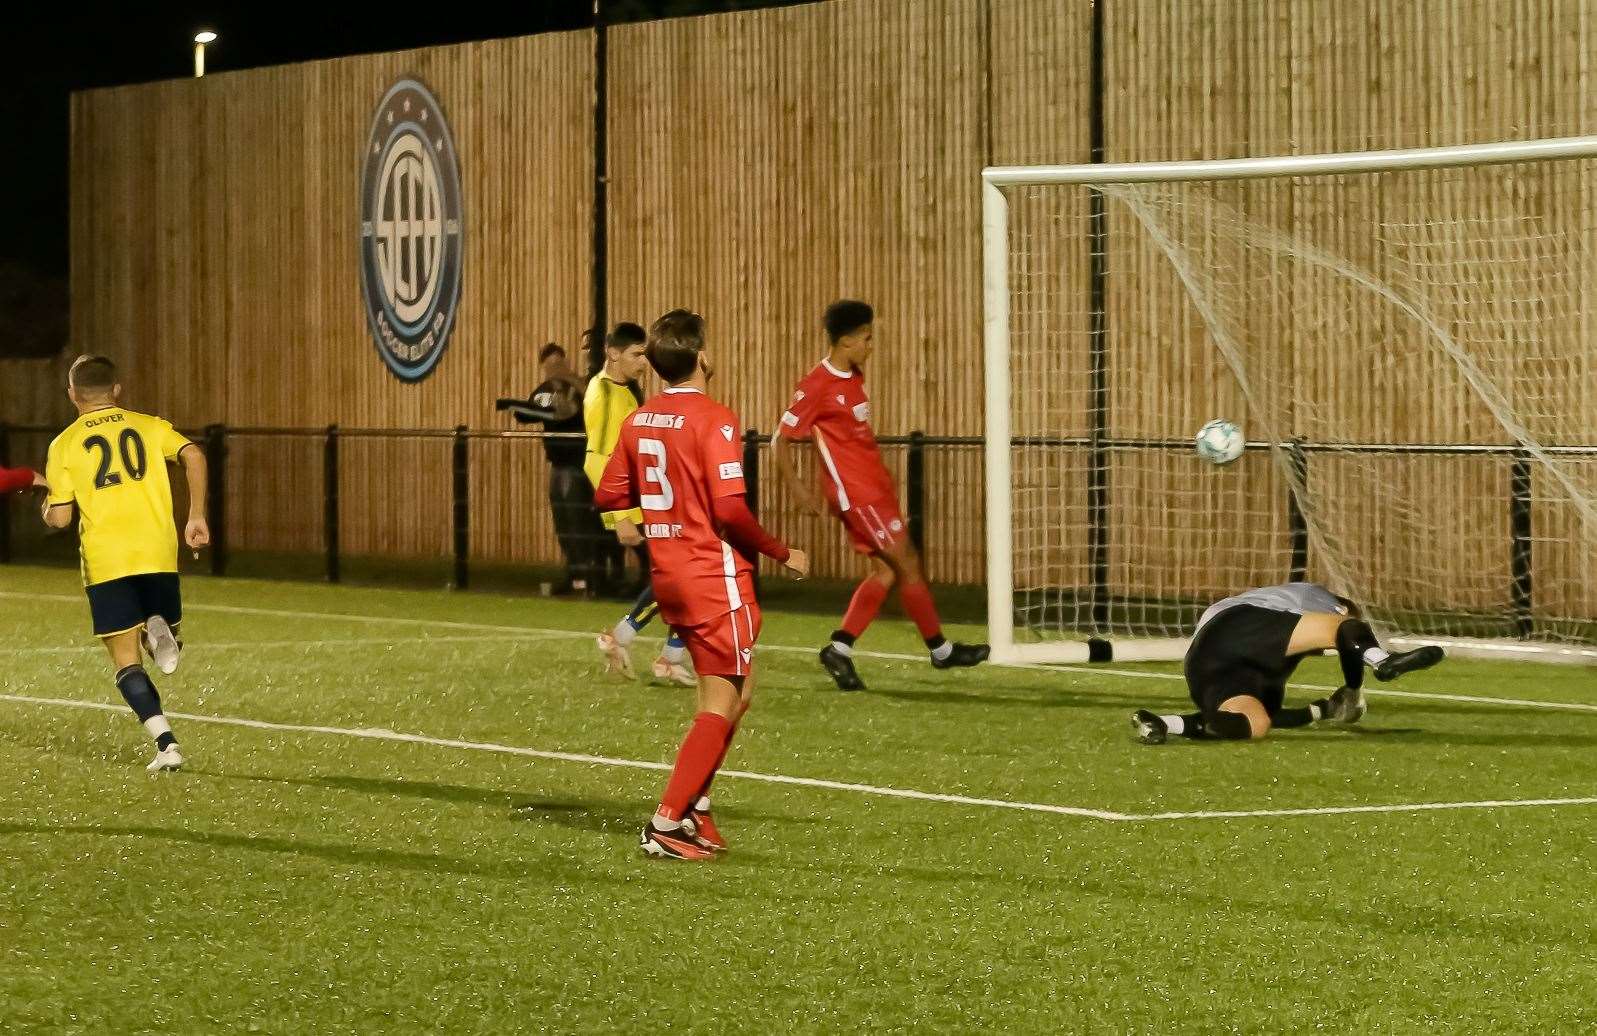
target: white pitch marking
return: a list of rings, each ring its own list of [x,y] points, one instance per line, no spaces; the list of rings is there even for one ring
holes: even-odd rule
[[[217,642],[201,641],[185,647],[185,658],[191,657],[197,652],[201,655],[217,650],[230,649],[338,647],[348,645],[404,645],[452,643],[488,643],[493,644],[542,643],[554,638],[548,635],[531,634],[523,636],[500,635],[419,637],[407,636],[311,640],[253,641]],[[97,644],[69,647],[34,647],[0,648],[0,655],[8,656],[89,653],[101,656],[106,650]]]
[[[186,610],[276,617],[424,627],[539,636],[551,638],[584,638],[594,636],[589,632],[537,627],[497,625],[447,620],[432,620],[398,617],[284,610],[222,605],[188,604]],[[1366,686],[1365,693],[1369,695],[1483,705],[1494,705],[1597,713],[1597,704],[1530,700],[1428,692],[1391,690]],[[991,662],[987,664],[1006,668],[1055,673],[1068,672],[1096,676],[1118,676],[1127,678],[1183,681],[1182,674],[1099,668],[1089,666]],[[82,599],[74,596],[9,592],[0,591],[0,599],[10,599],[78,603]],[[857,650],[854,654],[859,657],[917,662],[925,659],[925,655]],[[814,648],[764,643],[758,650],[805,654],[814,654]],[[1336,686],[1293,683],[1288,685],[1291,689],[1328,692],[1336,690]]]
[[[1597,805],[1597,797],[1388,804],[1255,810],[1130,813],[1082,807],[934,793],[856,783],[724,769],[718,777],[958,805],[997,808],[1119,822],[1131,822],[1311,816],[1374,813],[1398,813],[1468,809]],[[320,734],[486,752],[556,761],[656,771],[671,771],[671,764],[520,747],[403,733],[380,728],[349,728],[272,722],[233,717],[211,716],[173,712],[166,715],[183,721],[287,732]],[[124,707],[99,702],[2,694],[0,700],[17,703],[121,713]]]

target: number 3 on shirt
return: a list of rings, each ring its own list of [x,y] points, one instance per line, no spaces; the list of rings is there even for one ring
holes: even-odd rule
[[[644,484],[655,483],[658,487],[658,492],[641,494],[640,506],[645,510],[658,511],[670,510],[674,502],[674,491],[667,475],[667,458],[665,445],[660,439],[640,438],[636,446],[640,457],[647,458],[642,474]]]

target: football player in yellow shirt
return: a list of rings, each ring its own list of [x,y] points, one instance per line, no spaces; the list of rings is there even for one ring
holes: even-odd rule
[[[203,452],[164,420],[120,407],[121,387],[115,365],[103,356],[84,356],[75,361],[69,372],[68,394],[81,416],[50,444],[45,477],[50,489],[42,509],[45,523],[55,529],[66,528],[77,514],[83,577],[95,634],[107,647],[120,693],[156,742],[157,753],[148,771],[177,770],[184,762],[153,683],[142,665],[141,645],[165,674],[175,672],[181,647],[177,632],[182,618],[177,559],[178,543],[167,463],[182,464],[189,492],[189,515],[183,539],[192,550],[208,545],[210,537],[205,511],[207,467]]]
[[[584,399],[584,415],[588,444],[583,468],[594,488],[598,486],[619,439],[624,422],[640,404],[631,387],[647,368],[645,353],[646,334],[639,324],[622,322],[605,339],[605,366],[589,380]],[[632,677],[633,671],[629,650],[638,633],[658,612],[652,587],[646,585],[632,608],[612,629],[598,634],[596,647],[606,660],[608,670]],[[687,653],[684,643],[671,631],[660,656],[652,664],[653,677],[682,686],[697,686],[697,679],[684,665]],[[642,509],[602,514],[606,529],[617,530],[619,518],[629,519],[625,534],[618,532],[624,546],[644,549],[644,541],[638,531],[642,524]],[[645,553],[643,565],[647,574],[648,564]]]

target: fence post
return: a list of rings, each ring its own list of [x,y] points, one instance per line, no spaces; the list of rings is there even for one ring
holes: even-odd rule
[[[208,470],[208,477],[206,506],[211,534],[210,553],[210,568],[212,576],[225,576],[228,560],[228,546],[226,500],[227,456],[226,425],[213,423],[204,429],[204,448]]]
[[[757,430],[751,427],[744,433],[742,467],[745,484],[745,500],[750,513],[758,517],[760,480],[760,460],[759,456],[760,436]],[[753,577],[757,596],[760,589],[760,575],[759,558],[752,559],[754,567]]]
[[[1307,577],[1308,526],[1299,502],[1299,490],[1306,491],[1308,473],[1307,468],[1307,456],[1302,447],[1302,438],[1297,438],[1286,445],[1292,478],[1288,486],[1288,516],[1291,541],[1289,582],[1301,582]]]
[[[9,503],[0,500],[0,563],[10,563],[12,559],[12,543],[11,510]],[[9,429],[4,422],[0,422],[0,467],[8,467],[10,463]]]
[[[910,537],[917,550],[924,553],[924,527],[926,496],[925,461],[925,434],[917,430],[910,433],[906,463],[906,492],[907,520]]]
[[[1514,452],[1511,470],[1510,521],[1511,539],[1511,596],[1518,634],[1521,638],[1529,638],[1534,630],[1532,606],[1532,470],[1530,455],[1522,448]]]
[[[467,427],[459,424],[455,429],[453,443],[453,539],[454,563],[453,588],[459,590],[467,588],[469,579],[468,563],[469,541],[469,480]]]
[[[324,541],[326,556],[326,580],[335,584],[341,580],[339,534],[340,530],[339,465],[339,429],[335,423],[326,427],[324,446]]]

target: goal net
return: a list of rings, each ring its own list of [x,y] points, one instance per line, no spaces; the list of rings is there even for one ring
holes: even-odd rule
[[[1597,137],[1413,151],[1208,162],[989,169],[984,174],[989,620],[996,657],[1055,661],[1178,657],[1204,606],[1248,587],[1309,578],[1359,602],[1388,636],[1505,656],[1597,660]],[[1249,441],[1241,460],[1217,468],[1196,455],[1192,435],[1213,417],[1236,421]]]

